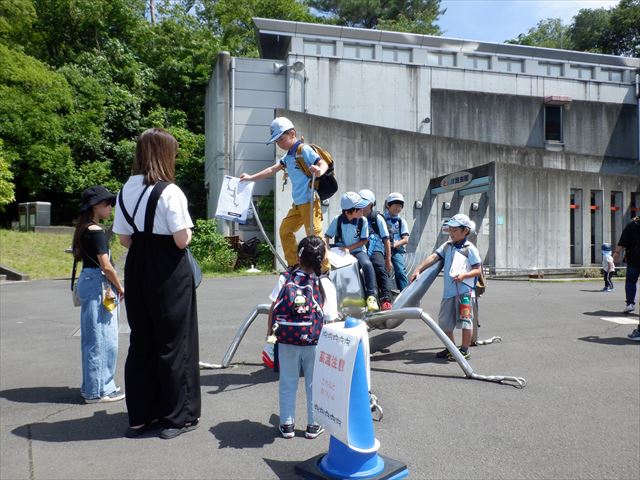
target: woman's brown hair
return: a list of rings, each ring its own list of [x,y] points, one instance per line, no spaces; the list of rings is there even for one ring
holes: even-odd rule
[[[152,185],[160,181],[175,182],[175,161],[178,149],[178,143],[174,137],[164,129],[158,128],[153,128],[147,130],[141,134],[137,142],[134,161],[132,168],[132,175],[136,175],[140,174],[144,175],[143,183],[146,185]]]
[[[93,221],[92,222],[93,211],[93,207],[80,213],[77,219],[72,244],[72,253],[75,260],[80,261],[82,260],[82,253],[81,238],[83,233]]]

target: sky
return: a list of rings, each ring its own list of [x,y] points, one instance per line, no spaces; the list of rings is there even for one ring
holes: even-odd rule
[[[443,36],[469,40],[501,43],[507,40],[512,39],[536,26],[539,21],[548,18],[561,18],[564,24],[569,24],[581,8],[595,9],[603,7],[608,8],[615,6],[619,0],[441,0],[441,7],[447,10],[437,23],[443,32]]]

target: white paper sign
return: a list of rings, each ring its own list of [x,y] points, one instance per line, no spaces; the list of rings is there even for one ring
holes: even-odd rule
[[[471,270],[471,266],[469,261],[467,257],[461,253],[455,249],[450,270],[450,275],[452,278],[463,273],[469,272]],[[472,276],[472,278],[467,278],[462,281],[471,288],[475,287],[474,286],[475,280]]]
[[[240,178],[225,175],[219,195],[215,217],[236,222],[242,224],[246,223],[247,216],[251,202],[252,194],[255,183],[247,181],[240,182]]]
[[[314,415],[315,421],[324,426],[329,433],[349,446],[349,397],[356,355],[361,339],[368,345],[366,326],[364,322],[355,327],[345,329],[343,322],[324,325],[322,330],[316,351],[312,391]]]

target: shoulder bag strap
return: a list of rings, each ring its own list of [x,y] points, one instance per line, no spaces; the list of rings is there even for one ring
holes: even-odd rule
[[[162,181],[155,184],[149,197],[148,202],[146,207],[144,227],[144,234],[153,234],[153,226],[156,208],[160,197],[165,188],[171,183]]]
[[[73,292],[74,283],[76,275],[77,265],[78,262],[74,255],[73,269],[72,267],[72,270],[71,283],[70,287]]]

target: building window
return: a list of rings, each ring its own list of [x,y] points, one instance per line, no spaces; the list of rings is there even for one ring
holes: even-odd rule
[[[593,70],[591,67],[587,67],[578,65],[571,65],[569,68],[569,77],[573,78],[584,79],[593,79]]]
[[[411,49],[391,48],[382,48],[382,61],[394,62],[411,63]]]
[[[557,142],[561,143],[563,141],[562,128],[562,106],[558,105],[545,105],[545,112],[544,120],[545,126],[545,141],[550,142]]]
[[[497,66],[499,71],[517,73],[522,73],[524,70],[524,63],[522,60],[510,59],[505,59],[499,58]]]
[[[427,60],[427,64],[431,65],[446,66],[455,66],[455,61],[456,55],[452,53],[448,53],[428,52]]]
[[[489,70],[489,57],[484,56],[470,55],[465,55],[465,67],[477,69],[484,69]]]
[[[335,42],[305,41],[303,46],[304,54],[310,55],[329,56],[335,56]]]
[[[374,59],[374,47],[370,45],[350,44],[345,43],[343,48],[343,52],[344,58],[359,59],[366,60],[370,60]]]
[[[540,75],[553,76],[562,76],[562,64],[557,63],[539,62],[538,65],[538,72]]]
[[[622,82],[623,74],[623,70],[613,69],[602,69],[600,76],[602,80],[614,82]]]

